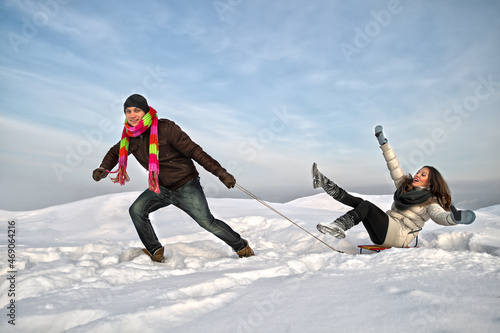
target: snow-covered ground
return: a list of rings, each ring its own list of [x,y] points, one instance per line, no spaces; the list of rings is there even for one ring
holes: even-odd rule
[[[345,240],[337,240],[316,231],[316,223],[332,220],[347,210],[323,193],[282,204],[270,203],[273,207],[310,232],[347,254],[337,253],[253,199],[208,199],[215,216],[225,221],[250,242],[257,256],[241,259],[227,246],[174,207],[169,207],[152,214],[152,221],[161,240],[166,246],[167,262],[162,264],[154,263],[141,252],[141,244],[128,214],[128,208],[139,193],[133,192],[104,196],[35,211],[19,212],[0,211],[2,226],[0,265],[3,280],[0,286],[1,332],[311,332],[500,332],[500,205],[478,210],[475,224],[467,226],[441,227],[429,221],[420,235],[418,248],[392,249],[374,254],[359,254],[357,244],[371,244],[361,224],[350,230]],[[13,269],[8,265],[8,221],[15,221],[15,260]],[[362,196],[387,210],[392,196],[370,196]],[[11,312],[15,314],[15,326],[9,324]],[[11,301],[15,301],[15,310],[7,309]]]

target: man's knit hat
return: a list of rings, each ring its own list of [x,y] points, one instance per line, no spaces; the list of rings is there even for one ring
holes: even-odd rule
[[[150,112],[149,111],[149,107],[146,99],[142,95],[136,94],[134,94],[127,98],[124,104],[124,112],[127,107],[135,107],[139,108],[146,113]]]

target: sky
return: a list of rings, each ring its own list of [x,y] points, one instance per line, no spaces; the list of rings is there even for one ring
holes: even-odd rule
[[[449,184],[456,203],[470,209],[500,203],[499,109],[500,105],[500,3],[496,1],[301,1],[297,0],[277,1],[220,0],[210,1],[144,1],[4,0],[0,2],[0,78],[0,120],[3,125],[0,149],[0,210],[31,210],[106,194],[147,189],[147,172],[131,159],[128,167],[131,181],[123,187],[106,179],[97,183],[90,177],[110,147],[119,141],[123,125],[123,101],[133,93],[143,94],[161,117],[173,120],[196,142],[235,176],[239,184],[265,200],[282,202],[313,193],[310,167],[315,161],[322,172],[350,192],[386,195],[394,190],[372,129],[382,123],[390,143],[399,157],[404,171],[413,174],[423,165],[437,166]],[[246,197],[239,189],[226,189],[218,179],[198,168],[208,197]]]

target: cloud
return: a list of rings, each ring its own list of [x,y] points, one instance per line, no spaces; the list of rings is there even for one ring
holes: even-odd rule
[[[156,2],[71,2],[59,5],[45,22],[28,42],[20,44],[18,54],[5,44],[1,48],[1,118],[9,124],[8,138],[21,134],[22,151],[9,144],[1,150],[2,170],[33,184],[33,172],[28,172],[30,164],[38,167],[44,184],[58,178],[51,167],[53,160],[65,165],[69,150],[83,149],[90,133],[95,135],[91,151],[56,188],[70,197],[79,186],[87,194],[142,188],[143,171],[137,168],[137,181],[125,188],[92,183],[89,176],[109,147],[119,139],[123,120],[122,103],[131,93],[143,93],[162,116],[174,120],[197,142],[223,164],[235,162],[242,171],[238,178],[270,191],[301,183],[309,189],[309,163],[316,161],[347,185],[384,183],[385,166],[381,163],[372,127],[383,124],[392,143],[410,173],[427,161],[441,167],[451,179],[497,178],[498,159],[493,153],[500,138],[496,127],[500,102],[499,44],[495,33],[500,25],[495,16],[499,5],[492,2],[482,5],[459,2],[452,6],[447,3],[400,1],[403,10],[378,32],[347,61],[339,46],[343,42],[353,44],[357,31],[377,22],[373,14],[388,9],[388,1],[352,4],[341,1],[277,1],[273,2],[255,1],[228,2],[232,7],[223,20],[211,1],[168,3]],[[2,2],[1,10],[6,19],[0,22],[3,31],[22,33],[23,17],[32,20],[49,2]],[[480,98],[476,96],[481,80],[492,81],[488,88],[479,88]],[[113,129],[102,131],[99,124],[103,121],[112,124]],[[435,130],[441,130],[446,139],[435,140]],[[73,193],[66,189],[71,181]]]

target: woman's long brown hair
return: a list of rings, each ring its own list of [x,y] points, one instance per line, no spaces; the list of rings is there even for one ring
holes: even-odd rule
[[[451,196],[449,188],[446,182],[440,172],[435,168],[431,166],[424,166],[421,168],[428,168],[430,172],[429,173],[429,189],[433,195],[437,200],[440,206],[447,211],[450,211],[451,200]],[[404,176],[404,180],[400,187],[402,187],[403,191],[406,192],[414,189],[413,182],[413,177],[409,174]]]

